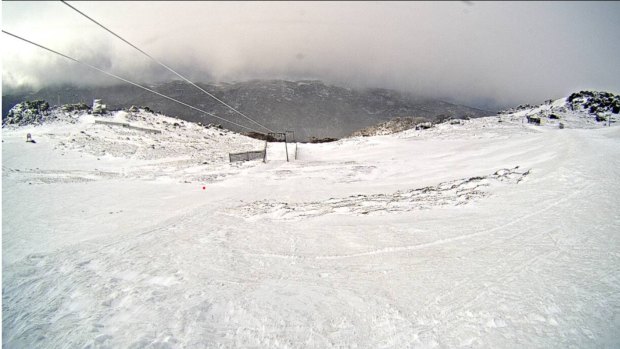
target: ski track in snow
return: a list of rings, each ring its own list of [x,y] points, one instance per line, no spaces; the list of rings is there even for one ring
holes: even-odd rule
[[[620,346],[620,235],[620,215],[617,210],[620,161],[620,134],[617,127],[601,130],[532,128],[506,116],[467,121],[462,125],[440,125],[428,132],[406,131],[397,135],[342,140],[332,144],[301,145],[297,162],[226,164],[225,153],[206,153],[219,146],[241,151],[261,144],[231,135],[215,136],[220,131],[204,130],[188,123],[173,127],[174,119],[160,119],[138,113],[145,127],[167,120],[170,148],[147,149],[157,136],[138,135],[135,141],[107,126],[79,123],[13,130],[3,130],[3,346],[9,348],[135,348],[272,347],[276,348],[393,347],[403,348],[460,347],[588,348]],[[108,144],[127,140],[145,152],[102,155]],[[212,138],[214,148],[186,148],[183,138]],[[39,141],[35,146],[23,142],[25,129]]]
[[[374,255],[388,253],[395,253],[412,250],[436,246],[441,244],[450,243],[492,233],[528,219],[533,216],[541,213],[553,208],[562,203],[568,200],[587,189],[587,187],[580,189],[563,199],[545,207],[535,210],[535,213],[531,213],[492,229],[487,230],[470,234],[463,235],[453,238],[445,239],[423,244],[388,248],[360,253],[348,255],[324,256],[317,256],[316,259],[340,259]]]
[[[501,169],[489,176],[473,177],[466,179],[442,183],[438,185],[424,188],[397,192],[392,194],[356,195],[343,198],[331,198],[321,202],[291,203],[264,201],[256,202],[229,210],[223,212],[254,220],[266,217],[275,220],[290,220],[307,218],[336,213],[345,214],[364,215],[378,213],[408,211],[416,209],[429,209],[433,207],[451,205],[462,205],[472,200],[489,195],[485,192],[486,188],[499,182],[518,184],[529,174],[529,170],[521,173],[517,171],[518,166],[512,169]]]

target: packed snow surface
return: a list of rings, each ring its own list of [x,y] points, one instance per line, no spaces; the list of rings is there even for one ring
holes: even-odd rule
[[[267,160],[228,164],[228,153],[262,149],[264,143],[232,133],[144,112],[118,112],[105,119],[157,130],[161,133],[97,123],[92,115],[78,114],[38,126],[7,127],[2,130],[3,278],[3,345],[8,348],[160,348],[249,347],[298,348],[458,348],[556,348],[619,347],[620,339],[620,127],[605,127],[575,113],[562,115],[564,130],[549,122],[537,127],[523,122],[523,113],[441,124],[427,130],[409,130],[393,135],[351,138],[331,143],[297,145],[297,160],[269,159],[283,144],[269,144]],[[24,142],[29,132],[37,143]]]

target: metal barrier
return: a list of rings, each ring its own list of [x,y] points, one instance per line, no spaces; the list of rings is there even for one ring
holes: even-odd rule
[[[265,140],[265,142],[263,150],[259,150],[236,153],[229,153],[229,162],[244,161],[248,161],[262,159],[263,162],[266,162],[267,150],[268,144],[268,140]],[[273,132],[268,134],[269,139],[275,139],[275,142],[284,142],[286,154],[287,162],[289,161],[289,153],[288,148],[287,133],[292,133],[294,138],[294,131],[287,131],[282,133]],[[294,158],[297,159],[297,150],[298,144],[294,143],[295,145]]]
[[[130,127],[130,124],[128,123],[115,121],[99,120],[96,119],[94,122],[96,123],[94,124],[101,124],[117,126],[126,127],[126,128]]]
[[[100,120],[96,119],[94,124],[101,124],[113,126],[120,126],[126,128],[137,130],[145,132],[160,134],[162,133],[162,131],[157,129],[153,129],[140,127],[130,125],[129,123],[123,122],[114,121]]]
[[[230,162],[241,161],[248,161],[262,159],[264,162],[265,154],[266,154],[265,150],[261,150],[263,151],[252,151],[237,153],[229,153],[229,158]]]

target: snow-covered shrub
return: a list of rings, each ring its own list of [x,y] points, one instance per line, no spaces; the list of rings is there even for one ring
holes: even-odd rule
[[[603,114],[597,114],[595,118],[597,122],[602,122],[607,121],[607,117]]]
[[[6,117],[3,121],[3,126],[10,125],[17,125],[38,124],[42,123],[48,113],[49,107],[49,103],[43,100],[36,100],[34,101],[25,101],[16,105],[10,109]]]
[[[61,107],[63,111],[68,112],[85,110],[89,110],[90,108],[87,104],[83,103],[77,103],[73,104],[66,104]]]
[[[582,109],[587,110],[592,114],[611,112],[616,113],[620,112],[620,96],[608,92],[588,91],[580,91],[570,95],[567,99],[569,105],[572,110],[578,110]]]

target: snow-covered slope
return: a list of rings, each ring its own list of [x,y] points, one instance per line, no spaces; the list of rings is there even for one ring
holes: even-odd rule
[[[461,125],[470,125],[474,128],[479,128],[482,122],[482,128],[490,127],[495,129],[502,128],[507,125],[493,125],[494,123],[511,122],[529,123],[533,119],[540,119],[540,126],[559,128],[595,128],[607,126],[620,120],[620,96],[605,92],[587,91],[573,93],[569,97],[556,100],[549,100],[538,106],[525,105],[499,112],[499,117],[488,117],[483,121],[466,122],[471,118],[467,117],[452,119],[437,123],[441,126],[439,131],[423,132],[418,134],[435,137],[445,130],[464,130],[471,135],[471,127],[461,127]],[[380,123],[360,130],[353,133],[352,137],[365,136],[388,135],[413,129],[424,130],[432,124],[421,118],[396,118],[389,121]],[[448,133],[454,136],[454,131]]]
[[[499,113],[510,120],[520,119],[525,123],[528,117],[539,118],[542,125],[557,127],[561,124],[565,127],[582,128],[595,128],[609,125],[611,123],[619,121],[620,105],[620,95],[615,95],[607,92],[589,91],[582,91],[571,94],[569,97],[559,99],[554,101],[550,100],[539,106],[521,106],[514,109],[501,112]]]
[[[397,117],[397,118],[371,126],[365,128],[354,132],[350,135],[353,137],[363,136],[367,136],[386,135],[395,133],[414,128],[419,124],[431,124],[426,119],[422,118],[414,118],[410,117],[404,118]]]
[[[235,175],[251,164],[228,163],[228,153],[263,149],[264,142],[214,127],[208,127],[141,110],[134,112],[121,111],[99,116],[88,114],[84,111],[70,112],[55,109],[46,115],[47,122],[22,126],[6,125],[3,129],[3,192],[6,196],[3,201],[3,227],[8,228],[3,237],[3,262],[31,252],[33,240],[42,239],[37,245],[53,249],[59,244],[70,243],[108,233],[109,225],[94,225],[86,235],[83,231],[59,230],[69,239],[61,239],[47,231],[47,227],[58,230],[48,223],[57,221],[61,225],[89,225],[91,212],[111,215],[112,226],[118,225],[132,229],[145,224],[151,224],[147,217],[154,217],[157,221],[176,213],[171,209],[191,207],[193,202],[182,197],[180,188],[200,188],[204,185],[220,181],[228,176]],[[114,188],[122,188],[121,191],[132,198],[124,209],[114,210],[125,198],[119,202]],[[152,202],[146,202],[140,190],[154,184],[161,192],[151,193]],[[37,216],[39,208],[46,215],[33,220],[24,217]],[[154,213],[148,205],[164,209],[163,213]],[[29,132],[36,143],[24,142]],[[11,200],[18,200],[27,206],[19,206]],[[162,198],[179,198],[167,203]],[[29,224],[17,224],[24,218]],[[63,195],[71,195],[68,202]],[[80,202],[86,205],[80,209]],[[20,226],[12,226],[13,222]]]
[[[544,121],[542,127],[524,123],[522,112],[375,137],[356,137],[329,143],[299,145],[297,162],[274,161],[227,164],[225,156],[229,150],[261,149],[260,141],[151,114],[116,113],[113,118],[139,127],[162,129],[161,135],[114,126],[94,124],[92,116],[83,115],[71,125],[67,121],[3,130],[3,342],[6,347],[156,347],[179,348],[228,347],[326,348],[333,347],[522,347],[527,348],[618,347],[620,319],[620,216],[618,206],[620,175],[620,127],[606,127],[568,109],[559,119],[567,124],[564,130]],[[31,132],[36,144],[24,142],[27,132]]]

